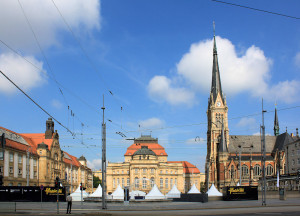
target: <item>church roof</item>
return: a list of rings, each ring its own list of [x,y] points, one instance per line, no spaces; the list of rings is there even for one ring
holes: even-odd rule
[[[256,153],[260,153],[261,151],[261,138],[260,136],[248,135],[230,135],[229,137],[229,141],[228,152],[231,153],[238,153],[240,148],[238,147],[241,146],[242,148],[242,152],[245,153],[251,153],[249,152]],[[271,153],[273,150],[276,140],[276,136],[265,136],[266,140],[266,153]],[[249,147],[253,146],[253,148]]]
[[[296,139],[296,137],[292,137],[291,135],[286,132],[284,133],[277,136],[277,137],[273,151],[274,153],[277,150],[284,150],[285,145],[286,145],[295,141]]]

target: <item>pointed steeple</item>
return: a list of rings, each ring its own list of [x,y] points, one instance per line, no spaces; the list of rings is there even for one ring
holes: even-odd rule
[[[274,135],[277,136],[279,135],[279,124],[277,112],[277,105],[275,105],[275,110],[274,125]]]
[[[217,50],[215,34],[215,23],[213,23],[214,29],[214,40],[213,55],[213,59],[212,76],[211,93],[211,97],[213,97],[213,102],[215,102],[218,94],[219,92],[222,99],[224,104],[224,99],[222,91],[220,75],[218,61]]]
[[[219,147],[219,152],[228,152],[226,143],[224,131],[223,120],[222,121],[222,126],[221,137]]]

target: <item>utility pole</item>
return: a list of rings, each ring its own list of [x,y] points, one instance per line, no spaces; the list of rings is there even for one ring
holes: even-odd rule
[[[266,154],[265,149],[265,134],[264,117],[264,113],[266,112],[263,108],[263,98],[262,101],[262,124],[261,129],[262,133],[261,140],[262,160],[261,159],[262,167],[262,200],[262,206],[266,206],[266,184],[265,167]]]
[[[242,170],[241,167],[241,151],[242,147],[243,146],[239,145],[239,182],[240,186],[242,186],[241,181],[241,173],[242,175],[241,170]]]
[[[104,113],[105,109],[104,102],[104,94],[103,97],[103,107],[101,108],[103,111],[103,115],[102,132],[102,209],[107,209],[106,198],[106,123],[104,121]]]
[[[73,180],[72,173],[73,173],[72,166],[73,160],[70,162],[72,162],[71,165],[71,187],[70,194],[73,193],[73,188],[72,184]]]
[[[26,172],[27,182],[27,186],[29,186],[29,167],[30,169],[29,160],[29,150],[27,150],[27,154],[26,165]]]

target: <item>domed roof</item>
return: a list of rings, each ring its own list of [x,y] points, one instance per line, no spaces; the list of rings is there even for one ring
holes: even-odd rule
[[[133,156],[136,155],[152,155],[156,156],[156,155],[152,150],[147,147],[149,146],[141,146],[141,149],[137,150],[133,155]]]

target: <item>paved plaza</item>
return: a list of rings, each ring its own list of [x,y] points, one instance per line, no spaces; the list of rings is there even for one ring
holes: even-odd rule
[[[231,214],[240,215],[266,215],[264,214],[273,215],[300,215],[300,198],[286,199],[288,200],[271,199],[267,200],[267,206],[262,206],[261,200],[247,201],[210,201],[206,203],[190,202],[131,202],[128,206],[121,202],[107,203],[107,209],[102,209],[102,203],[98,202],[82,202],[73,202],[72,210],[72,214],[81,215],[233,215]],[[0,205],[0,215],[57,215],[57,203],[53,202],[48,203],[28,202],[2,202]],[[59,205],[59,215],[63,215],[66,214],[67,203],[62,201]]]

